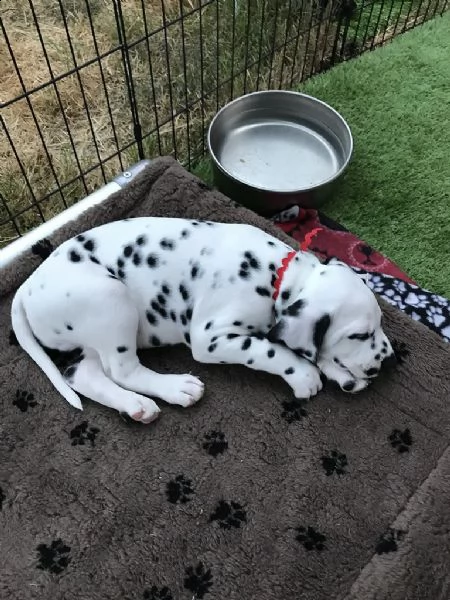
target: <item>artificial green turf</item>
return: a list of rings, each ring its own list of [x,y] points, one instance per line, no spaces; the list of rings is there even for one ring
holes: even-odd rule
[[[304,83],[299,89],[331,104],[346,118],[354,135],[355,147],[353,158],[337,194],[322,210],[392,259],[422,286],[450,297],[450,12],[396,38],[392,43],[334,68]],[[204,162],[195,172],[210,179],[208,166]]]

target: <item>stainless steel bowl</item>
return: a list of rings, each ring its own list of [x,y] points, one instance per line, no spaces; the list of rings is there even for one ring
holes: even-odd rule
[[[219,190],[241,204],[263,215],[268,215],[298,203],[305,208],[318,208],[327,199],[350,160],[353,148],[353,140],[349,126],[339,113],[327,104],[311,96],[295,92],[272,90],[252,93],[239,97],[222,108],[214,117],[209,127],[207,141],[213,167],[214,183]]]

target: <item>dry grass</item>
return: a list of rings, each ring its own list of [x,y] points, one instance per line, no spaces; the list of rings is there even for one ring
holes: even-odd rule
[[[29,0],[1,0],[3,25],[17,65],[13,61],[5,39],[0,44],[0,102],[6,103],[42,85],[46,86],[3,108],[2,117],[13,147],[5,135],[0,140],[0,192],[7,202],[0,206],[0,247],[18,235],[15,226],[6,222],[12,214],[20,232],[26,231],[81,198],[138,159],[122,54],[114,6],[121,6],[138,116],[143,134],[143,149],[146,157],[172,153],[189,165],[203,152],[205,129],[215,111],[232,97],[257,88],[288,87],[316,71],[331,53],[335,37],[335,22],[327,18],[337,1],[321,14],[315,0],[161,0],[33,0],[34,15]],[[66,72],[89,61],[94,61],[70,76]],[[312,24],[310,35],[299,35],[299,22],[305,30]],[[60,193],[53,190],[72,181]],[[58,79],[56,84],[46,85],[53,77]],[[32,203],[45,197],[38,208]]]

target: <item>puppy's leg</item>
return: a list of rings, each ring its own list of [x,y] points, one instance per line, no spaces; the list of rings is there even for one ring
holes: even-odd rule
[[[153,400],[121,388],[105,375],[99,357],[93,352],[88,353],[78,364],[68,367],[64,376],[71,388],[90,399],[120,412],[128,414],[132,419],[146,423],[150,423],[158,417],[160,410]]]
[[[287,348],[271,342],[262,336],[241,335],[233,333],[215,335],[213,330],[208,330],[208,336],[205,336],[204,328],[200,327],[201,334],[191,333],[191,344],[194,358],[200,362],[211,363],[225,362],[231,364],[240,364],[245,365],[252,369],[263,371],[280,376],[291,386],[297,398],[309,398],[322,389],[322,384],[319,371],[314,365],[296,355]]]
[[[138,311],[128,290],[122,283],[110,280],[110,289],[101,289],[96,299],[91,286],[89,291],[93,306],[84,312],[82,337],[85,347],[91,348],[97,352],[106,375],[123,388],[137,393],[159,398],[169,403],[189,407],[203,396],[204,386],[200,380],[190,374],[178,375],[167,375],[157,373],[143,366],[139,361],[137,354],[137,341],[139,322]],[[102,307],[100,313],[98,307]]]

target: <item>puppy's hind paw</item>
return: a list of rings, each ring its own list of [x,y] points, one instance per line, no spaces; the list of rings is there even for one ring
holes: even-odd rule
[[[187,407],[191,406],[197,402],[202,396],[204,392],[204,384],[196,377],[189,374],[182,375],[164,375],[163,388],[161,390],[160,397],[168,403]]]

